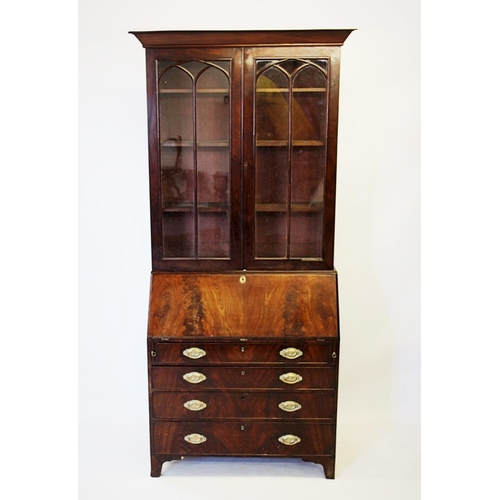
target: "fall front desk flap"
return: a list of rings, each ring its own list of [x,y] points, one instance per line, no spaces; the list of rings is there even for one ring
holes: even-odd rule
[[[218,274],[165,273],[152,274],[148,323],[148,337],[232,337],[236,338],[249,337],[338,337],[337,282],[337,272],[313,274],[248,273]]]

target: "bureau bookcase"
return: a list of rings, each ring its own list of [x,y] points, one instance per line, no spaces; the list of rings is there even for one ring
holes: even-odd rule
[[[183,32],[132,32],[146,49],[152,266],[147,338],[150,417],[151,476],[160,476],[163,463],[186,456],[293,457],[322,464],[326,478],[334,478],[339,348],[338,289],[333,260],[340,48],[352,30],[303,30],[299,31]]]

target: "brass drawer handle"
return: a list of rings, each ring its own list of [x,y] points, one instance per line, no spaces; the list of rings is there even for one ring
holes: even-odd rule
[[[282,382],[289,384],[295,384],[302,381],[303,379],[301,376],[295,373],[291,372],[283,374],[279,377]]]
[[[198,445],[196,444],[201,444],[207,441],[206,437],[202,435],[197,433],[193,433],[193,434],[186,435],[184,438],[188,443]]]
[[[188,382],[193,384],[197,384],[202,382],[206,380],[206,376],[204,374],[197,372],[190,372],[183,375],[183,379]]]
[[[206,355],[206,351],[202,349],[196,347],[192,347],[183,351],[183,355],[191,359],[198,359],[203,357]]]
[[[189,410],[192,411],[199,411],[204,410],[207,406],[207,404],[202,401],[198,400],[190,400],[186,402],[185,402],[183,406]]]
[[[284,401],[279,404],[279,408],[284,411],[289,412],[294,412],[299,410],[303,407],[297,402],[293,401]]]
[[[278,439],[281,443],[287,445],[292,446],[297,444],[301,442],[301,441],[300,437],[293,435],[289,434],[279,437]]]
[[[284,349],[280,351],[280,355],[285,358],[290,359],[296,359],[304,354],[301,350],[291,347]]]

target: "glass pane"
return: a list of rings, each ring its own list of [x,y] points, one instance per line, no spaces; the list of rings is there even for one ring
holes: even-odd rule
[[[192,121],[193,81],[192,76],[170,61],[165,61],[159,67],[159,128],[161,148],[160,152],[161,170],[161,191],[163,214],[162,226],[163,234],[163,251],[164,257],[173,258],[181,258],[192,257],[194,253],[193,233],[195,220],[193,210],[194,192],[192,174],[194,162],[193,149],[193,137],[194,133]]]
[[[289,91],[289,84],[288,77],[280,70],[275,67],[267,68],[258,78],[256,86],[256,136],[258,141],[288,141]]]
[[[212,67],[206,67],[206,70],[201,73],[196,84],[197,137],[198,141],[202,146],[209,142],[214,142],[219,146],[229,146],[230,126],[229,113],[230,109],[229,102],[229,81],[226,75],[219,69]]]
[[[227,258],[229,254],[229,215],[227,211],[220,211],[211,213],[201,212],[199,218],[199,258]]]
[[[294,88],[315,89],[321,89],[326,91],[326,74],[322,70],[322,69],[316,66],[317,62],[315,62],[315,65],[308,65],[303,67],[295,76],[293,84]]]
[[[158,65],[159,117],[161,148],[161,190],[163,213],[163,245],[165,258],[229,258],[230,198],[229,190],[230,180],[230,128],[229,61],[206,62],[202,61],[189,61],[185,62],[165,61]]]
[[[326,134],[326,93],[319,93],[295,92],[292,104],[293,114],[293,126],[292,128],[294,141],[302,140],[303,141],[324,141]]]
[[[327,65],[326,61],[291,60],[259,62],[256,67],[260,72],[256,81],[256,101],[255,132],[256,139],[255,166],[255,258],[292,259],[322,259],[324,209],[323,204],[324,177],[326,170],[327,82],[326,75]]]
[[[326,160],[325,156],[326,152],[324,147],[294,147],[292,151],[292,174],[291,193],[293,205],[305,205],[317,209],[321,209],[323,202],[323,195]]]
[[[290,258],[297,258],[320,259],[322,254],[324,177],[326,168],[326,151],[325,147],[327,98],[326,85],[326,77],[322,71],[314,66],[304,66],[295,76],[293,82],[292,123],[292,133],[293,137],[291,159],[292,163],[291,176],[291,195],[292,201],[290,227]]]
[[[230,221],[229,217],[230,197],[230,156],[229,152],[230,136],[230,114],[229,79],[220,64],[216,67],[207,65],[198,75],[196,83],[196,116],[197,138],[197,174],[199,223],[198,229],[199,258],[220,258],[229,257],[229,247]]]
[[[259,147],[257,150],[255,174],[255,193],[257,208],[262,204],[286,204],[288,199],[288,184],[287,180],[288,176],[288,148],[284,147]]]
[[[198,79],[197,86],[197,90],[209,89],[209,91],[218,90],[225,90],[226,94],[229,90],[229,85],[228,76],[230,68],[230,61],[212,61],[213,66],[205,64],[200,68],[202,72],[197,74]]]
[[[326,134],[326,117],[327,103],[326,78],[320,70],[312,66],[309,66],[299,71],[293,81],[293,100],[292,104],[293,124],[293,140],[324,141]]]
[[[229,242],[230,228],[229,209],[230,205],[229,200],[229,151],[215,148],[204,151],[199,151],[198,156],[198,202],[199,222],[198,233],[200,258],[217,257],[215,258],[229,257]],[[215,168],[223,168],[227,165],[226,171],[215,171]]]
[[[287,75],[277,67],[273,66],[264,70],[257,80],[256,91],[256,133],[257,143],[255,169],[255,197],[256,207],[255,230],[255,258],[286,258],[287,242],[288,166],[289,116],[289,80]]]
[[[290,239],[290,257],[295,258],[316,259],[320,260],[322,253],[322,217],[319,213],[307,212],[293,211],[291,216]]]
[[[159,104],[160,126],[160,137],[163,142],[171,138],[175,138],[184,141],[193,141],[192,108],[193,78],[188,73],[175,66],[172,66],[173,63],[164,63],[165,69],[159,79]]]
[[[181,212],[169,211],[164,213],[163,220],[163,253],[165,258],[181,258],[194,257],[195,253],[193,236],[194,232],[195,217],[193,212]]]
[[[274,211],[270,208],[268,212],[262,211],[256,212],[255,250],[255,258],[286,258],[287,244],[287,216],[286,212]]]
[[[286,214],[288,203],[288,167],[288,147],[257,147],[255,178],[256,216],[256,230],[255,253],[257,258],[269,257],[278,258],[286,258],[287,231]]]
[[[324,207],[323,203],[324,191],[324,179],[326,163],[324,147],[294,147],[292,155],[292,175],[291,194],[292,198],[290,228],[290,258],[320,259],[322,255],[323,223]]]
[[[159,68],[159,87],[160,93],[169,91],[176,92],[182,89],[191,91],[193,78],[189,71],[185,71],[185,69],[177,66],[171,61],[160,63]]]
[[[193,150],[192,146],[182,146],[181,141],[170,139],[162,143],[161,154],[162,201],[165,209],[182,202],[189,202],[193,203],[194,199],[193,168]]]

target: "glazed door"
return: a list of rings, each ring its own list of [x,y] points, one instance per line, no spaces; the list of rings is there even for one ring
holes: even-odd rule
[[[151,50],[148,54],[148,88],[150,120],[150,149],[153,261],[153,269],[197,270],[225,270],[241,268],[241,217],[240,212],[241,156],[240,151],[241,51],[229,49],[173,49],[169,50]]]
[[[249,49],[245,51],[245,135],[244,139],[245,223],[244,266],[250,269],[320,270],[333,268],[333,247],[336,147],[336,118],[337,114],[339,47],[318,48],[305,48]]]

